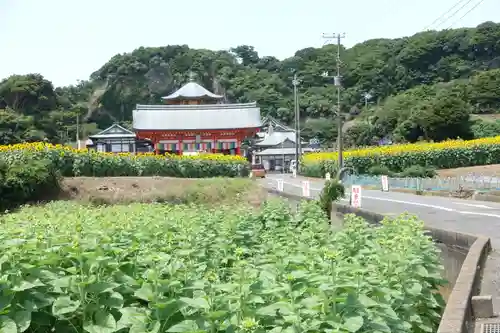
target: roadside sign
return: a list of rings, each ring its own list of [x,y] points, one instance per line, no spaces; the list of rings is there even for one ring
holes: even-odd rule
[[[277,179],[277,187],[278,191],[283,192],[284,190],[284,180],[282,179]]]
[[[381,178],[382,190],[383,192],[387,192],[389,191],[389,187],[388,176],[386,175],[382,175]]]
[[[351,188],[351,206],[355,207],[356,208],[360,208],[361,206],[361,186],[359,185],[352,185]]]
[[[302,181],[302,196],[306,197],[310,197],[310,182],[308,181]]]
[[[332,179],[331,178],[331,176],[329,172],[328,171],[325,175],[325,179],[328,180]]]
[[[297,174],[297,172],[295,168],[293,169],[292,170],[292,174],[293,178],[296,178]]]

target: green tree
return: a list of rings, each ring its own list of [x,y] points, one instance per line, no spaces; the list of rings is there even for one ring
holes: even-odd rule
[[[43,113],[54,109],[57,105],[57,98],[52,83],[38,74],[31,74],[27,75],[14,75],[0,82],[0,98],[5,106],[22,113],[26,115],[43,116]]]
[[[440,141],[450,138],[472,139],[472,133],[470,127],[470,120],[471,106],[458,97],[444,93],[440,93],[434,98],[430,100],[424,100],[415,106],[413,110],[412,119],[422,133],[423,138],[427,140]]]

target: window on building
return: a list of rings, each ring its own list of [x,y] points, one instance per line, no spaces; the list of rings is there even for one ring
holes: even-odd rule
[[[115,153],[126,152],[130,152],[131,150],[131,143],[128,141],[122,141],[124,142],[118,141],[113,141],[109,143],[108,151]]]
[[[111,146],[111,152],[115,152],[115,153],[123,151],[122,150],[122,144],[118,143],[112,143]]]

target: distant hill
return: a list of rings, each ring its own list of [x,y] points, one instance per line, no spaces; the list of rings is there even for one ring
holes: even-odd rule
[[[130,123],[133,107],[138,103],[160,103],[160,98],[187,82],[190,70],[196,74],[200,83],[213,92],[224,95],[228,102],[242,102],[257,101],[264,116],[269,115],[285,123],[293,123],[293,94],[291,80],[295,70],[301,81],[299,89],[301,116],[305,136],[315,136],[326,142],[332,142],[336,135],[335,121],[336,91],[331,78],[324,78],[321,74],[326,71],[334,73],[336,46],[330,44],[320,48],[308,48],[297,51],[294,56],[281,61],[273,57],[260,57],[252,46],[241,45],[228,51],[192,49],[185,45],[172,45],[164,47],[139,48],[130,53],[116,55],[84,81],[76,86],[54,88],[51,83],[39,75],[12,76],[0,82],[0,127],[0,142],[12,142],[46,137],[52,141],[63,141],[74,137],[76,115],[81,114],[86,134],[116,122]],[[500,24],[487,22],[473,28],[422,32],[410,37],[395,39],[374,39],[341,50],[343,79],[342,110],[350,122],[346,135],[349,144],[369,144],[389,135],[395,141],[414,141],[420,139],[442,140],[451,137],[467,137],[487,135],[495,130],[496,122],[488,121],[489,131],[478,132],[484,121],[476,116],[471,122],[469,114],[492,114],[500,111],[499,73],[500,65]],[[368,92],[371,96],[366,110],[363,95]]]

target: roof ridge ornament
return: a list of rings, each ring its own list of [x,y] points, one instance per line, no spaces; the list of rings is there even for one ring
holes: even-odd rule
[[[223,96],[215,94],[209,91],[205,88],[196,82],[190,81],[184,85],[176,91],[168,96],[162,97],[163,100],[188,99],[212,99],[219,100],[223,98]]]
[[[188,76],[189,78],[189,82],[194,82],[196,78],[196,73],[192,72],[194,71],[189,71]]]

